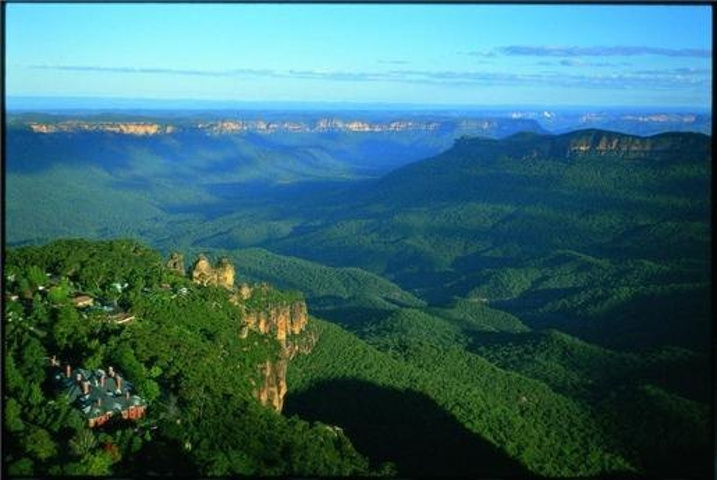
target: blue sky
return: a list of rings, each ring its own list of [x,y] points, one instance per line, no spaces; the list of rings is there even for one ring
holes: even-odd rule
[[[711,101],[711,12],[708,6],[462,5],[416,4],[412,5],[192,4],[6,4],[6,91],[8,96],[95,97],[202,100],[441,104],[473,106],[517,105],[558,106],[600,105],[609,108],[628,106],[709,108]]]

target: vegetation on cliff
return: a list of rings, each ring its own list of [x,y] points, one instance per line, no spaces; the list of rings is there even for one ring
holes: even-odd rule
[[[4,395],[7,436],[3,460],[13,475],[135,475],[153,473],[208,475],[250,474],[339,475],[366,473],[366,462],[344,435],[319,424],[310,424],[297,418],[288,419],[261,405],[254,399],[253,390],[261,378],[257,366],[275,355],[280,347],[274,338],[250,331],[245,338],[240,338],[241,315],[224,288],[200,287],[163,267],[160,255],[131,241],[93,242],[78,240],[54,242],[46,246],[6,250],[6,316],[4,372],[8,383]],[[90,429],[77,410],[49,387],[47,359],[53,355],[65,362],[92,368],[110,363],[123,372],[149,404],[147,416],[134,425],[114,420],[105,428]],[[92,296],[101,305],[131,312],[135,319],[119,326],[104,309],[78,309],[71,300],[78,291]],[[274,292],[267,302],[282,300],[282,293]],[[296,295],[283,299],[292,302]]]

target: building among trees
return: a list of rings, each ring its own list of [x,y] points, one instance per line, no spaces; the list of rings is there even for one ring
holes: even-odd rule
[[[70,402],[81,410],[91,428],[102,425],[114,417],[120,417],[124,419],[134,420],[144,417],[148,403],[140,396],[132,394],[133,385],[110,365],[106,371],[102,369],[91,370],[79,368],[73,369],[70,364],[65,364],[64,369],[54,357],[50,360],[52,369],[52,379],[57,388],[66,394]]]

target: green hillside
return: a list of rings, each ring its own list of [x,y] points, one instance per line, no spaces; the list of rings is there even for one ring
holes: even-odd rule
[[[653,474],[707,471],[708,432],[696,422],[707,419],[708,386],[707,358],[682,350],[663,350],[644,356],[611,351],[554,331],[474,335],[459,322],[413,310],[403,310],[365,328],[359,335],[370,345],[330,324],[315,320],[321,340],[310,356],[299,359],[290,367],[290,392],[286,408],[307,418],[321,419],[341,426],[355,442],[357,448],[371,458],[397,462],[398,471],[409,475],[421,471],[480,475],[526,471],[547,476],[605,475],[631,472]],[[453,422],[520,462],[511,466],[492,449],[475,445],[445,453],[446,445],[428,443],[436,452],[433,464],[419,455],[427,440],[417,432],[418,437],[403,436],[415,429],[415,417],[432,417],[439,406],[453,416],[430,428],[453,430]],[[486,455],[504,467],[492,469],[465,460],[472,455]],[[676,423],[680,421],[694,429],[689,434]],[[464,467],[436,460],[448,457]],[[401,435],[401,441],[394,443],[384,439]],[[410,411],[393,409],[395,401]],[[656,434],[662,439],[658,446],[651,442]],[[683,456],[677,457],[667,452],[680,450]],[[641,408],[640,416],[631,416],[635,408]],[[399,399],[395,392],[403,392],[408,398]],[[690,470],[682,467],[682,460],[691,464]]]
[[[421,301],[414,296],[401,290],[398,286],[376,275],[357,268],[333,268],[301,259],[277,255],[262,249],[253,248],[238,250],[232,253],[232,257],[241,268],[240,274],[249,281],[264,280],[283,288],[300,290],[309,298],[320,300],[326,297],[338,297],[345,299],[355,297],[376,298],[384,301],[388,305],[410,306],[423,305]]]
[[[580,131],[558,136],[520,134],[503,140],[462,139],[450,150],[434,158],[406,166],[355,192],[325,221],[294,229],[290,235],[267,243],[267,249],[336,266],[358,266],[381,275],[432,304],[449,304],[457,298],[471,298],[517,314],[528,326],[565,329],[576,336],[621,348],[644,348],[665,344],[705,349],[710,301],[705,289],[708,284],[711,234],[709,222],[711,169],[709,137],[695,134],[666,134],[646,138],[599,131]],[[679,311],[686,325],[677,336],[670,326]]]
[[[687,134],[685,142],[677,142],[676,153],[651,153],[632,158],[620,151],[571,155],[562,144],[589,140],[594,133],[577,132],[557,137],[533,135],[515,136],[504,140],[464,139],[442,155],[400,169],[386,176],[372,188],[356,190],[354,196],[347,196],[347,205],[339,208],[331,223],[275,243],[275,248],[307,255],[332,265],[353,256],[374,271],[390,270],[393,277],[409,282],[415,270],[449,271],[470,260],[472,269],[502,260],[506,262],[547,253],[557,249],[570,249],[599,256],[621,255],[612,243],[642,227],[662,225],[669,221],[689,231],[692,237],[683,236],[680,253],[687,258],[703,259],[709,247],[709,231],[706,223],[709,213],[709,137]],[[674,235],[669,235],[657,245],[633,242],[632,258],[650,258],[663,244],[669,252],[678,253]],[[605,132],[610,140],[629,142],[633,137]],[[665,260],[664,252],[655,259]],[[401,262],[412,265],[401,269]]]
[[[486,475],[540,474],[545,475],[592,475],[632,471],[633,467],[612,446],[613,442],[583,404],[553,391],[541,382],[497,368],[482,358],[464,350],[443,334],[443,327],[431,327],[430,323],[413,314],[418,326],[413,331],[406,321],[411,314],[404,313],[400,328],[387,326],[376,338],[377,350],[333,325],[315,321],[321,332],[321,340],[312,354],[291,365],[289,381],[291,389],[286,408],[308,418],[322,418],[341,426],[355,442],[357,448],[371,458],[397,461],[398,471],[408,475],[423,472]],[[429,438],[407,438],[402,431],[416,429],[416,418],[433,418],[438,407],[449,413],[449,417],[426,429]],[[455,421],[470,433],[467,444],[442,444],[430,439],[431,431],[441,432],[455,428]],[[408,412],[399,413],[392,404],[382,404],[384,397],[391,398],[393,390],[408,394],[409,400],[399,402]],[[416,455],[427,441],[436,453],[429,459]],[[432,462],[446,457],[462,460],[455,464]],[[384,440],[401,434],[400,444]],[[505,454],[519,462],[506,462]]]
[[[200,475],[345,475],[349,474],[572,477],[637,476],[703,477],[710,470],[711,286],[711,138],[683,132],[640,137],[594,129],[553,136],[525,133],[502,139],[461,138],[447,151],[372,179],[363,178],[380,162],[372,151],[391,155],[418,138],[401,137],[380,145],[343,135],[309,138],[311,146],[291,135],[208,140],[194,133],[155,139],[79,134],[37,140],[26,131],[9,144],[6,226],[10,243],[42,243],[60,236],[141,239],[166,256],[170,251],[232,258],[238,281],[263,282],[304,293],[312,317],[308,333],[319,339],[311,353],[291,359],[284,416],[260,408],[248,393],[254,369],[277,345],[251,337],[240,339],[226,293],[201,289],[163,269],[161,255],[131,242],[64,241],[6,251],[7,273],[16,277],[6,289],[6,314],[22,318],[6,332],[7,426],[13,438],[5,460],[13,473],[30,475],[111,473],[126,476],[149,472]],[[89,435],[65,406],[49,405],[40,359],[57,352],[83,363],[115,362],[153,403],[160,433],[143,430],[139,440],[124,429]],[[151,319],[117,330],[82,320],[66,303],[68,291],[99,296]],[[179,300],[168,299],[162,283],[193,293]],[[54,276],[64,277],[49,296],[37,287]],[[117,293],[112,285],[121,279],[132,287]],[[105,453],[106,444],[116,445],[120,458]],[[422,139],[422,149],[438,139]]]
[[[5,251],[5,291],[9,299],[5,304],[4,392],[4,428],[8,434],[3,446],[3,462],[11,476],[36,477],[90,475],[113,476],[178,475],[182,476],[273,475],[352,475],[368,473],[366,460],[354,450],[348,438],[319,424],[282,416],[260,404],[252,397],[252,382],[260,381],[259,364],[274,356],[279,346],[274,338],[252,332],[245,340],[238,337],[239,311],[230,301],[226,291],[213,287],[202,288],[164,268],[159,254],[131,241],[93,242],[74,240]],[[76,368],[98,369],[113,364],[147,403],[147,415],[133,424],[113,417],[104,428],[91,429],[77,407],[53,387],[50,357]],[[80,309],[73,301],[80,292],[132,315],[134,320],[120,326],[102,308]],[[286,294],[274,292],[276,299]]]
[[[358,328],[374,319],[383,317],[398,309],[425,306],[425,302],[403,290],[395,284],[377,275],[358,268],[344,267],[330,267],[298,258],[275,254],[261,248],[252,248],[233,250],[194,247],[184,250],[186,256],[191,257],[204,253],[217,258],[224,256],[230,258],[237,267],[237,282],[267,282],[282,289],[301,291],[305,297],[310,313],[328,319],[352,329]]]

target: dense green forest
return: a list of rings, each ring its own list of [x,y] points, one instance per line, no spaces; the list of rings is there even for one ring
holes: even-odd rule
[[[197,124],[216,121],[216,115],[194,112],[184,115],[156,116],[110,113],[81,116],[50,114],[12,114],[7,121],[7,174],[12,180],[8,183],[6,215],[12,227],[8,232],[9,244],[35,243],[65,236],[97,238],[139,237],[159,246],[190,247],[199,238],[202,246],[225,247],[228,240],[239,246],[253,245],[288,234],[301,218],[286,210],[286,205],[334,190],[344,191],[348,184],[368,178],[374,178],[402,165],[422,159],[449,148],[456,136],[470,131],[450,114],[442,128],[429,135],[419,130],[353,133],[349,132],[281,132],[232,135],[212,135],[197,129]],[[34,133],[28,125],[38,121],[52,124],[82,122],[153,122],[178,128],[178,132],[171,135],[138,136],[86,131],[48,134]],[[502,137],[523,130],[542,131],[535,121],[492,119],[494,125],[486,130],[480,121],[467,122],[481,127],[484,134]],[[364,120],[384,122],[400,120],[436,121],[435,114],[426,119],[412,112],[397,118],[364,114]],[[297,112],[287,120],[313,123],[324,116]],[[266,113],[260,118],[265,121],[287,121],[280,115]],[[61,209],[73,204],[80,214],[71,216]],[[283,218],[274,221],[267,217],[279,213]],[[27,199],[32,199],[35,208],[27,208]],[[207,222],[221,216],[222,221]]]
[[[87,133],[55,137],[24,132],[9,143],[7,231],[12,246],[5,253],[6,303],[6,426],[11,438],[4,461],[18,475],[181,473],[204,475],[246,474],[333,475],[593,476],[624,475],[703,477],[710,471],[711,327],[711,138],[697,133],[670,133],[647,138],[589,129],[557,136],[525,133],[503,139],[461,138],[446,152],[368,180],[359,166],[337,160],[342,138],[310,140],[326,146],[324,163],[300,157],[308,145],[291,143],[296,138],[235,138],[203,144],[199,136],[142,140]],[[222,290],[196,286],[162,267],[162,257],[178,248],[190,259],[200,253],[232,259],[238,282],[269,282],[279,288],[302,292],[312,316],[307,333],[319,339],[310,354],[296,356],[288,365],[288,392],[282,416],[258,404],[250,394],[258,363],[276,354],[277,342],[257,334],[239,338],[237,309]],[[149,402],[148,416],[136,424],[88,430],[74,409],[57,398],[45,381],[47,356],[91,367],[114,363]],[[85,316],[68,301],[80,291],[141,319],[123,327],[104,320],[102,311]],[[162,253],[129,241],[47,241],[61,236],[138,239]],[[298,295],[272,290],[280,301]],[[381,150],[363,150],[367,160]]]
[[[316,321],[322,340],[311,354],[291,364],[289,381],[292,386],[286,408],[307,418],[324,419],[344,426],[358,449],[377,459],[397,461],[400,473],[447,472],[464,475],[509,475],[521,472],[549,476],[568,476],[640,473],[652,475],[701,475],[709,470],[709,378],[694,371],[704,370],[709,359],[683,350],[660,350],[647,356],[622,354],[596,347],[559,332],[488,333],[450,317],[443,317],[406,309],[368,327],[356,337],[331,324]],[[450,413],[436,428],[451,430],[459,426],[482,442],[432,445],[436,457],[452,460],[426,460],[427,438],[412,429],[427,433],[433,429],[412,425],[416,419],[439,414],[435,411]],[[395,391],[412,393],[424,399],[396,419],[386,420],[380,413],[395,411],[381,403]],[[487,324],[497,313],[487,309],[481,315]],[[402,437],[401,443],[382,442],[387,435]],[[375,398],[358,393],[370,388],[375,390]]]
[[[13,475],[195,473],[199,475],[256,474],[345,475],[374,473],[562,476],[640,473],[704,473],[709,444],[707,379],[696,373],[708,362],[704,355],[670,346],[647,354],[620,353],[593,345],[556,331],[532,331],[516,317],[478,302],[460,301],[451,307],[395,307],[374,321],[350,325],[354,333],[314,317],[309,331],[320,339],[311,353],[291,360],[289,374],[289,395],[283,416],[257,404],[251,395],[251,380],[257,380],[256,365],[276,352],[274,340],[254,333],[242,341],[238,334],[239,313],[223,289],[200,287],[163,267],[160,255],[130,241],[100,242],[64,241],[6,251],[6,371],[5,422],[10,441],[3,457]],[[150,406],[148,416],[134,426],[116,422],[98,431],[87,428],[78,411],[48,385],[48,356],[93,368],[111,363],[127,375]],[[139,320],[123,327],[107,321],[107,313],[79,311],[70,301],[75,292],[85,292],[133,313]],[[340,425],[341,431],[321,426]],[[121,292],[114,285],[128,284]]]
[[[49,475],[103,475],[124,476],[154,474],[191,475],[337,475],[368,474],[367,463],[344,435],[321,424],[285,417],[259,404],[251,394],[251,381],[259,381],[257,365],[273,355],[278,347],[275,339],[251,332],[246,339],[239,339],[240,311],[230,303],[228,293],[216,287],[200,287],[163,267],[160,255],[131,241],[91,242],[57,241],[46,246],[6,250],[6,294],[11,297],[5,305],[4,425],[8,434],[3,450],[3,461],[11,475],[42,477]],[[95,369],[110,364],[123,372],[149,404],[147,416],[135,424],[117,420],[100,429],[90,429],[77,408],[51,387],[48,358],[54,356],[72,365]],[[123,326],[112,322],[104,311],[81,311],[70,302],[75,292],[88,293],[135,315],[136,321]],[[120,292],[113,285],[128,285]],[[175,294],[186,287],[185,295]]]

